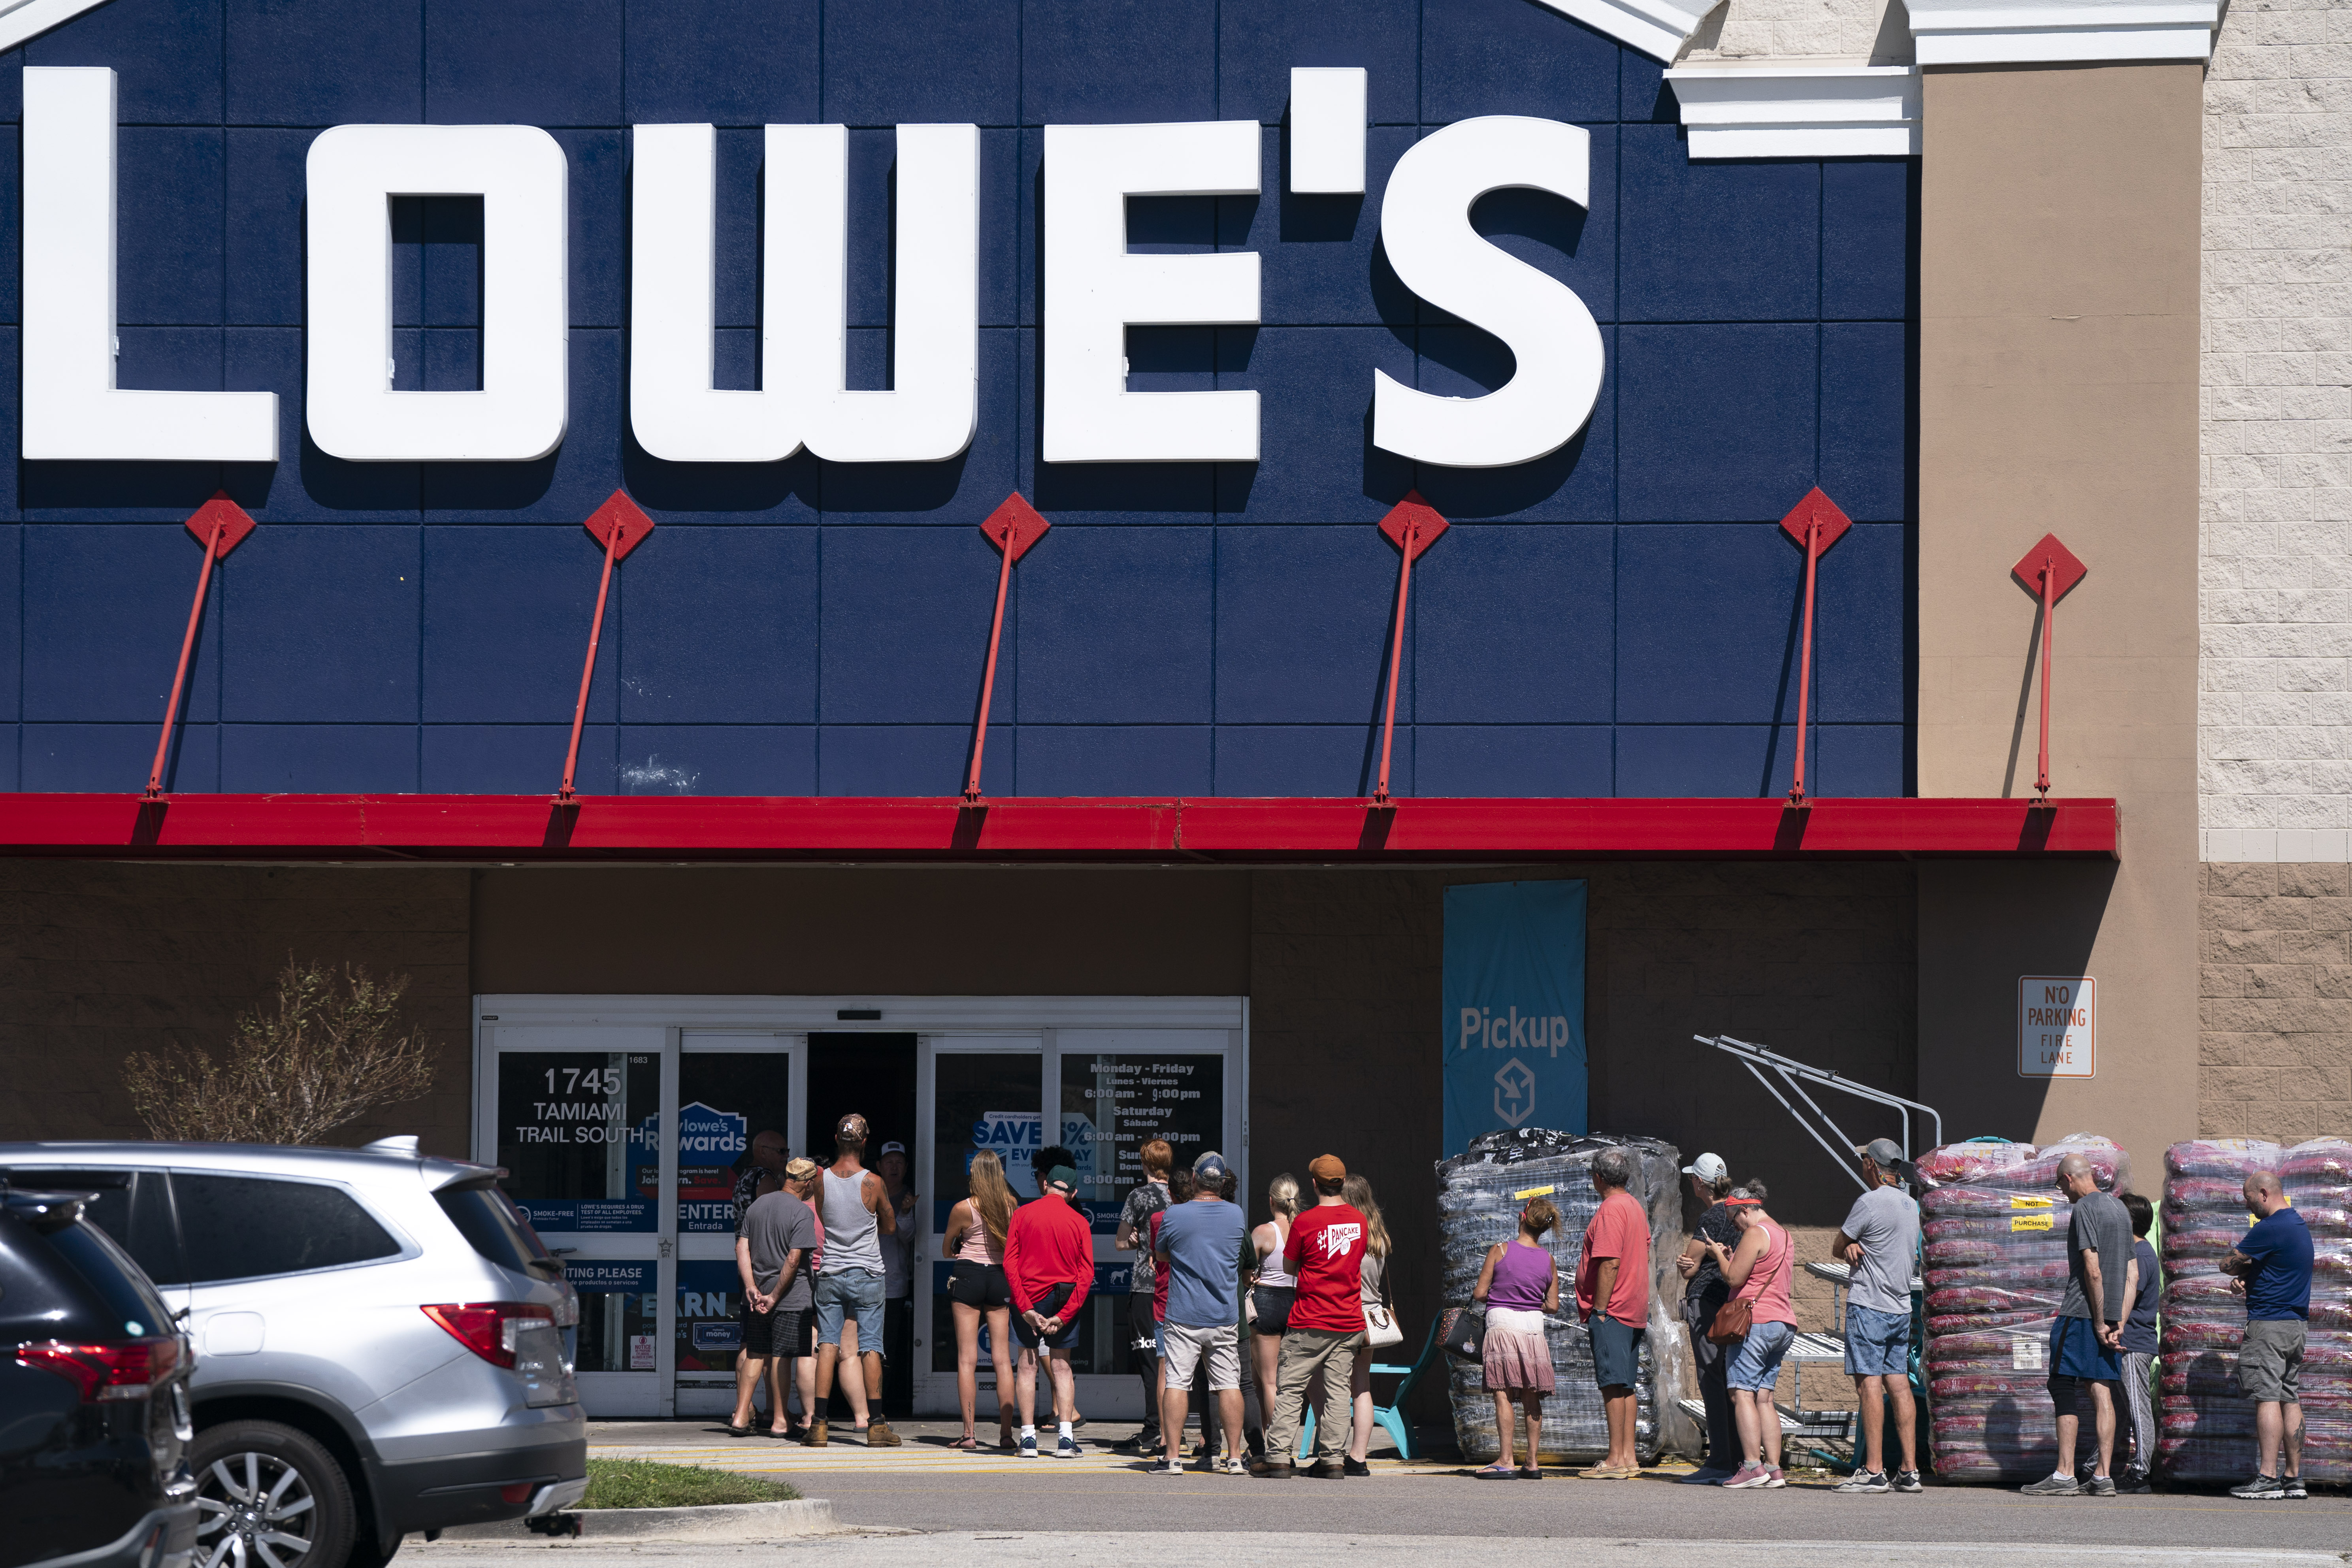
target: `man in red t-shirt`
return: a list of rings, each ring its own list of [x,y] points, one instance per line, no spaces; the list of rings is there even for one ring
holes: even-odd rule
[[[1580,1472],[1587,1479],[1631,1479],[1641,1474],[1634,1447],[1639,1357],[1648,1310],[1650,1228],[1646,1213],[1627,1190],[1633,1171],[1632,1156],[1612,1147],[1593,1158],[1590,1179],[1602,1200],[1584,1232],[1577,1270],[1576,1301],[1580,1318],[1588,1324],[1595,1371],[1606,1414],[1610,1447],[1605,1460]]]
[[[1297,1281],[1277,1361],[1276,1407],[1267,1433],[1265,1457],[1251,1465],[1251,1473],[1265,1478],[1292,1477],[1309,1382],[1320,1371],[1326,1397],[1315,1434],[1316,1461],[1308,1473],[1322,1479],[1344,1476],[1344,1455],[1352,1423],[1350,1384],[1365,1331],[1360,1274],[1365,1250],[1366,1218],[1340,1195],[1348,1172],[1340,1159],[1326,1153],[1307,1167],[1318,1203],[1294,1220],[1285,1252],[1286,1264]]]
[[[1078,1179],[1068,1152],[1055,1145],[1041,1152],[1043,1194],[1015,1210],[1008,1228],[1003,1264],[1014,1311],[1013,1328],[1018,1345],[1018,1404],[1022,1426],[1018,1452],[1023,1458],[1039,1457],[1034,1418],[1035,1379],[1040,1350],[1045,1351],[1053,1382],[1057,1458],[1075,1458],[1081,1452],[1074,1437],[1075,1388],[1068,1350],[1077,1340],[1079,1311],[1093,1281],[1091,1222],[1071,1202]]]

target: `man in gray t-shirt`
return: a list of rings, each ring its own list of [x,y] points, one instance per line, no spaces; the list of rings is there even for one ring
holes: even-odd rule
[[[775,1430],[786,1430],[787,1389],[794,1358],[813,1355],[813,1296],[808,1262],[819,1241],[814,1210],[788,1186],[758,1197],[744,1213],[736,1239],[736,1261],[745,1300],[738,1371],[738,1405],[730,1428],[739,1435],[748,1433],[753,1418],[753,1394],[764,1375],[772,1377],[772,1407]]]
[[[1911,1282],[1921,1233],[1917,1203],[1896,1185],[1904,1152],[1892,1140],[1881,1138],[1857,1150],[1865,1189],[1843,1220],[1832,1251],[1851,1269],[1845,1325],[1845,1369],[1853,1379],[1864,1437],[1853,1474],[1835,1489],[1853,1492],[1921,1491],[1916,1459],[1916,1409],[1908,1376],[1912,1311]],[[1885,1412],[1893,1406],[1903,1466],[1890,1478],[1884,1468]]]
[[[2067,1231],[2068,1280],[2048,1340],[2048,1385],[2056,1413],[2057,1457],[2053,1475],[2020,1489],[2035,1496],[2115,1495],[2116,1489],[2110,1473],[2122,1374],[2120,1329],[2129,1309],[2128,1272],[2135,1255],[2129,1214],[2118,1197],[2098,1189],[2095,1169],[2084,1153],[2067,1153],[2056,1167],[2056,1184],[2072,1207]],[[2096,1434],[2095,1470],[2086,1482],[2074,1474],[2083,1387],[2088,1384]]]

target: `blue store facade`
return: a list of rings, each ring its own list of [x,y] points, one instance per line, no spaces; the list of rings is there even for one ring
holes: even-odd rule
[[[1145,1135],[1237,1153],[1248,1194],[1331,1145],[1384,1187],[1401,1247],[1433,1256],[1444,889],[1469,880],[1588,883],[1576,1038],[1591,1123],[1758,1155],[1776,1143],[1689,1036],[1748,1031],[1906,1095],[1916,1090],[1916,855],[2113,854],[2115,812],[1918,798],[1920,159],[1875,152],[1697,158],[1653,26],[1591,0],[107,0],[17,42],[0,66],[0,438],[21,455],[0,468],[0,837],[22,951],[4,1054],[24,1071],[15,1136],[135,1133],[114,1063],[142,1044],[213,1042],[290,954],[401,973],[446,1064],[432,1095],[370,1127],[502,1164],[593,1300],[583,1375],[603,1413],[708,1414],[730,1399],[725,1190],[763,1123],[819,1153],[845,1110],[908,1145],[920,1204],[892,1398],[944,1409],[953,1391],[939,1229],[974,1149],[1076,1140],[1114,1205]],[[826,407],[969,383],[969,439],[898,460],[855,460]],[[1133,1395],[1108,1219],[1086,1407],[1113,1415]],[[653,129],[710,166],[709,243],[646,215],[677,194],[649,174]],[[968,161],[969,251],[900,242],[955,228],[910,127]],[[999,578],[1008,496],[1050,525]],[[1796,514],[1852,521],[1809,575]],[[1092,170],[1095,230],[1061,234],[1078,170]],[[1435,1304],[1429,1269],[1398,1284],[1416,1339]],[[1831,1171],[1791,1177],[1798,1207],[1840,1204]],[[1409,582],[1390,531],[1423,519]],[[1439,199],[1404,211],[1400,168]],[[1295,70],[1339,94],[1302,108]],[[1087,354],[1088,391],[1048,384]]]

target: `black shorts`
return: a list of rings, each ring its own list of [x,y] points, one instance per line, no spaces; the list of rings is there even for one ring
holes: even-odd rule
[[[968,1260],[959,1260],[952,1265],[948,1294],[954,1302],[981,1310],[1009,1308],[1013,1302],[1008,1280],[1002,1264],[987,1264]]]
[[[742,1325],[742,1347],[745,1353],[758,1358],[810,1356],[814,1354],[814,1314],[811,1309],[778,1309],[763,1313],[752,1311],[747,1303],[740,1315]]]
[[[1286,1328],[1288,1316],[1296,1296],[1295,1289],[1253,1288],[1252,1298],[1256,1312],[1252,1324],[1254,1331],[1261,1334],[1280,1335]]]

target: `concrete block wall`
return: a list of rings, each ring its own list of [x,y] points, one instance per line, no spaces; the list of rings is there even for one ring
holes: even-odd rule
[[[2209,1136],[2249,1136],[2293,1142],[2323,1135],[2352,1136],[2352,866],[2338,864],[2257,863],[2205,865],[2200,887],[2200,1132]]]
[[[2345,861],[2352,857],[2352,9],[2323,0],[2262,0],[2228,8],[2205,83],[2202,251],[2200,820],[2207,861]]]

